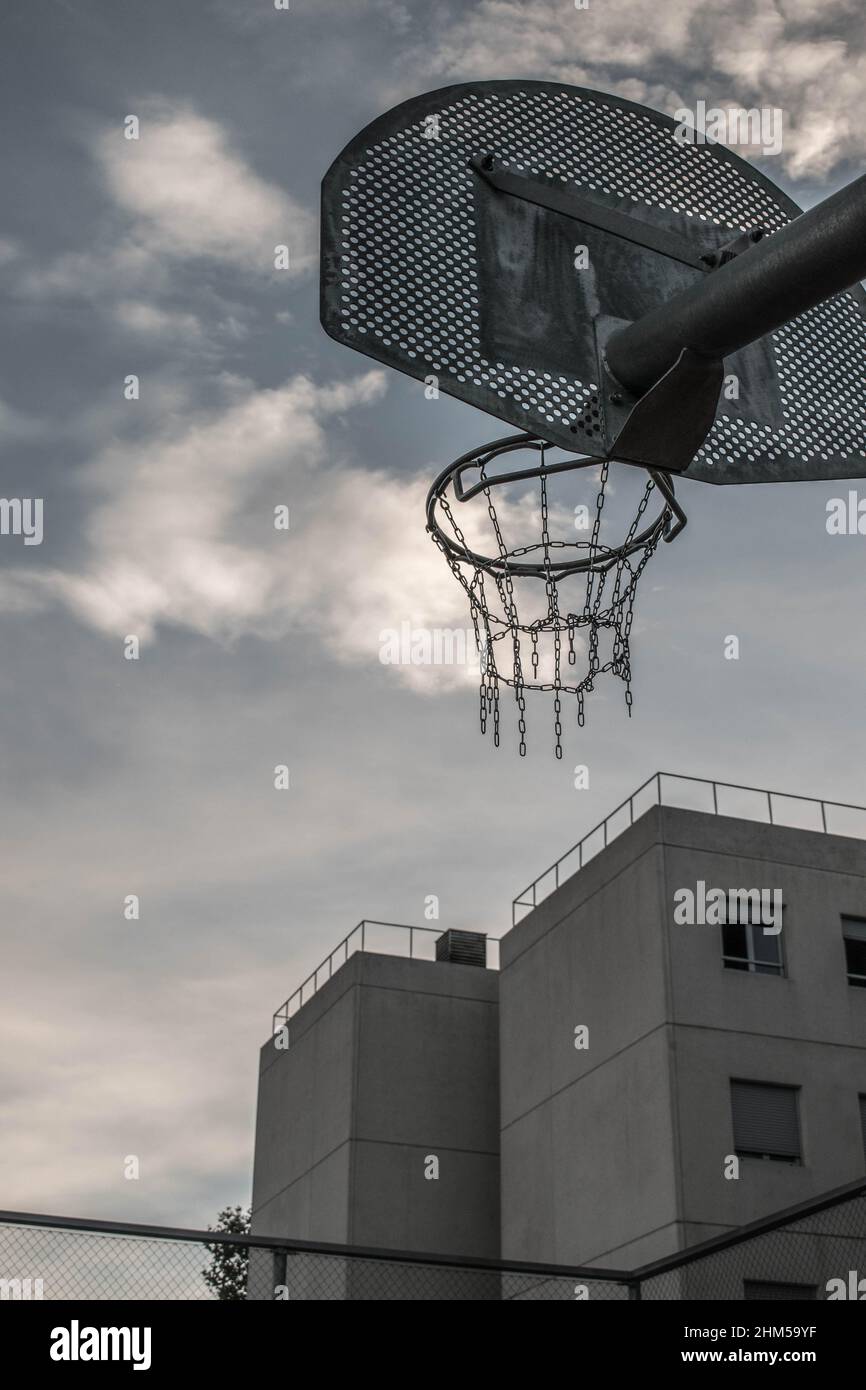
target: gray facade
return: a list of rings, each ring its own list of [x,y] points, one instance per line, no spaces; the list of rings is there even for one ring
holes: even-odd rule
[[[357,952],[291,1017],[287,1050],[268,1040],[261,1052],[252,1224],[255,1233],[349,1245],[532,1262],[634,1269],[857,1180],[866,1170],[866,988],[849,983],[842,919],[858,919],[866,942],[866,844],[864,840],[655,805],[551,894],[501,940],[500,969]],[[743,1281],[820,1287],[863,1262],[862,1248],[841,1244],[832,1211],[792,1234],[777,1234],[726,1255],[731,1288],[743,1289]],[[738,961],[721,923],[677,923],[676,893],[700,885],[725,890],[778,890],[784,909],[777,961]],[[719,1268],[696,1263],[668,1282],[664,1296],[712,1297]],[[748,1141],[749,1105],[762,1125],[764,1104],[780,1108],[773,1140],[781,1152],[761,1156]],[[366,1289],[360,1269],[333,1266],[345,1297],[389,1297]],[[289,1257],[288,1283],[303,1298],[306,1265]],[[487,1275],[465,1297],[491,1297]],[[274,1280],[265,1264],[255,1272],[266,1291]],[[425,1177],[431,1158],[438,1160],[438,1178]]]
[[[500,988],[502,1133],[502,1248],[503,1258],[634,1267],[858,1178],[866,1167],[858,1096],[866,1092],[866,990],[847,984],[842,915],[866,918],[866,845],[859,840],[655,806],[533,911],[503,940]],[[780,888],[784,897],[783,975],[756,974],[725,968],[718,925],[679,925],[674,922],[674,892],[699,882],[722,888]],[[731,1101],[732,1079],[796,1087],[802,1150],[800,1163],[741,1157],[736,1181],[725,1177],[726,1157],[735,1153]],[[575,1049],[575,1026],[589,1027],[589,1048]]]
[[[261,1052],[253,1195],[252,1231],[318,1241],[486,1257],[499,1256],[498,976],[495,971],[444,961],[423,961],[358,952],[290,1019],[288,1050],[278,1050],[270,1039]],[[426,1178],[431,1156],[438,1160],[439,1178]]]

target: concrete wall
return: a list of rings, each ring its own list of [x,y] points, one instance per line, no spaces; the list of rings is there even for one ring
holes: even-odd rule
[[[290,1021],[290,1049],[278,1050],[270,1038],[261,1050],[254,1164],[252,1229],[255,1233],[341,1243],[349,1240],[350,1141],[352,1137],[359,982],[362,964],[360,955],[354,955]]]
[[[253,1189],[253,1231],[350,1244],[490,1257],[499,1254],[498,973],[469,966],[356,953],[291,1021],[289,1051],[278,1051],[271,1040],[262,1048]],[[425,1160],[432,1154],[439,1159],[439,1180],[425,1179]]]
[[[656,806],[520,923],[501,943],[503,1257],[632,1267],[832,1188],[864,1173],[864,1158],[857,1094],[866,1091],[866,991],[847,986],[840,914],[866,915],[866,843],[849,839]],[[719,926],[679,926],[673,922],[674,889],[694,886],[700,878],[709,886],[782,888],[785,900],[785,979],[724,969]],[[799,1085],[805,1162],[800,1166],[743,1159],[738,1182],[724,1180],[722,1163],[733,1148],[729,1082],[732,1077]],[[574,1051],[573,1028],[581,1022],[590,1025],[590,1050]]]
[[[355,1097],[353,1191],[348,1237],[352,1243],[481,1256],[497,1256],[499,1245],[498,973],[454,963],[411,961],[368,954],[363,961],[359,995],[357,1084]],[[439,1180],[427,1180],[423,1174],[428,1154],[439,1158]]]
[[[722,965],[719,927],[669,925],[668,936],[679,1146],[677,1159],[682,1208],[689,1244],[861,1177],[866,1169],[857,1093],[866,1093],[866,991],[847,985],[841,915],[866,916],[866,844],[857,840],[725,818],[708,817],[666,808],[663,814],[666,902],[672,915],[674,891],[703,879],[707,886],[780,888],[785,904],[782,938],[785,977],[733,972]],[[731,1077],[798,1086],[804,1162],[798,1166],[757,1159],[742,1159],[737,1182],[723,1178],[723,1158],[733,1150],[729,1085]]]
[[[652,810],[548,899],[502,940],[500,985],[502,1118],[503,1258],[631,1266],[660,1257],[678,1246],[671,1074],[668,1057],[666,974],[662,908],[664,881],[658,815]],[[589,1050],[574,1049],[574,1028],[589,1026]]]

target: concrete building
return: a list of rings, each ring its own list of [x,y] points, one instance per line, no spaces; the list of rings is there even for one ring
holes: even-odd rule
[[[257,1233],[355,1245],[488,1257],[499,1256],[499,1133],[497,972],[455,960],[460,950],[436,961],[355,952],[289,1020],[287,1048],[277,1036],[262,1047],[254,1172],[252,1230]]]
[[[501,942],[502,1258],[635,1267],[824,1192],[863,1175],[866,1080],[866,991],[855,978],[866,944],[866,845],[858,839],[655,805],[534,910]],[[723,925],[677,924],[674,894],[702,883],[709,889],[781,889],[783,930],[773,935],[746,918]],[[731,1177],[732,1158],[739,1157],[739,1177]]]
[[[860,838],[654,804],[619,833],[604,831],[605,845],[533,908],[501,941],[501,969],[357,952],[293,1015],[286,1049],[269,1042],[262,1048],[253,1201],[253,1231],[295,1238],[513,1260],[632,1269],[859,1178],[866,1169],[866,845]],[[814,1242],[737,1272],[739,1283],[807,1285],[836,1274],[839,1260],[818,1222]],[[684,890],[692,892],[699,914],[711,888],[723,890],[720,920],[677,921]],[[761,917],[745,890],[762,890],[783,909],[778,923]],[[684,1295],[701,1297],[699,1267],[682,1277]],[[424,1175],[431,1158],[438,1159],[438,1179]]]

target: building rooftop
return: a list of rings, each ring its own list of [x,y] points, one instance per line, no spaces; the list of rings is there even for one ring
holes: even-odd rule
[[[430,962],[437,961],[436,943],[447,934],[447,930],[441,926],[430,928],[365,919],[358,923],[352,930],[276,1011],[273,1018],[274,1033],[289,1021],[346,962],[356,952],[368,952]],[[488,969],[499,970],[499,939],[479,933],[486,939],[486,965]]]
[[[517,923],[652,807],[657,805],[866,840],[866,808],[859,806],[671,773],[657,772],[522,891],[512,902],[512,927]]]
[[[512,928],[650,809],[661,806],[866,840],[866,807],[658,771],[517,895],[512,904]],[[285,1024],[357,950],[427,961],[436,960],[436,942],[446,930],[441,926],[423,927],[362,919],[274,1013],[274,1031]],[[499,969],[499,939],[487,935],[487,968]]]

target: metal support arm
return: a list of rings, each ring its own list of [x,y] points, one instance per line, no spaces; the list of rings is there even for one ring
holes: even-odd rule
[[[640,395],[660,379],[687,347],[709,358],[722,359],[866,277],[866,176],[861,177],[703,278],[687,290],[611,336],[607,346],[606,363],[613,376],[630,391]]]

